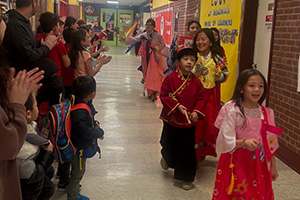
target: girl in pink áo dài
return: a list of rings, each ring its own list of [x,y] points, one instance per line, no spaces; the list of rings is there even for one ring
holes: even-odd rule
[[[278,147],[277,135],[281,135],[282,129],[275,127],[274,114],[272,110],[261,105],[267,94],[267,86],[266,81],[262,74],[257,69],[247,69],[239,75],[234,93],[231,101],[225,104],[218,115],[215,125],[219,129],[219,133],[216,144],[216,151],[221,154],[218,165],[213,196],[212,200],[231,200],[235,199],[256,200],[273,200],[274,196],[272,186],[272,180],[275,181],[278,176],[275,161],[275,152]]]

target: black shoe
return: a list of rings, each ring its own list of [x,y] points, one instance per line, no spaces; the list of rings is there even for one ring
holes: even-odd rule
[[[68,188],[68,185],[70,180],[69,180],[64,183],[60,183],[59,181],[57,188],[58,191],[63,192],[67,192]]]
[[[63,185],[62,184],[58,184],[57,190],[61,192],[67,192],[68,191],[68,187],[69,181]],[[81,190],[82,186],[80,183],[79,188],[79,193]]]

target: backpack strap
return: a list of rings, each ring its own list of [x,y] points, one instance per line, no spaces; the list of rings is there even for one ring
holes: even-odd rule
[[[92,118],[92,114],[90,109],[88,105],[84,103],[79,103],[75,105],[71,108],[71,112],[75,110],[82,109],[84,109],[88,111],[91,118]]]

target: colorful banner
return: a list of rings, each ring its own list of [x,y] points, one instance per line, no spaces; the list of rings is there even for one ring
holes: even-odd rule
[[[234,89],[236,81],[237,70],[238,60],[239,40],[241,21],[242,0],[229,1],[223,0],[206,0],[201,2],[201,10],[200,23],[203,27],[207,27],[209,28],[214,27],[218,28],[220,32],[221,42],[222,47],[225,49],[225,53],[227,58],[228,65],[227,66],[230,74],[228,79],[225,83],[221,84],[221,98],[223,102],[229,101],[232,96]]]
[[[167,47],[170,47],[172,40],[172,23],[173,11],[173,7],[171,8],[160,10],[154,13],[154,19],[156,23],[156,27],[155,30],[157,30],[163,37],[165,43]]]

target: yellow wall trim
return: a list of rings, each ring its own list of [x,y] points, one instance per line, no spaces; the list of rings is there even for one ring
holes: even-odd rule
[[[69,5],[75,5],[79,6],[79,0],[69,0]]]
[[[48,0],[47,3],[47,10],[48,12],[52,12],[53,14],[54,11],[53,0]]]
[[[155,9],[171,3],[172,3],[172,1],[164,0],[153,0],[152,7],[152,9]]]

